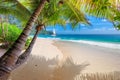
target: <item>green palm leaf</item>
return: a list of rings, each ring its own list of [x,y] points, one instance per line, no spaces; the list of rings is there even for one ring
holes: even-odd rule
[[[84,5],[84,9],[82,10],[85,10],[86,13],[90,15],[91,15],[102,18],[106,18],[110,20],[111,21],[113,21],[113,17],[114,19],[113,15],[115,14],[114,9],[114,5],[113,7],[112,2],[111,4],[109,0],[89,0],[87,3],[87,0],[86,0],[84,4],[82,5]]]

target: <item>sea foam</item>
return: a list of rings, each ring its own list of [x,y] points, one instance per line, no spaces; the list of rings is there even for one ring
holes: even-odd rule
[[[68,41],[75,42],[82,43],[96,46],[104,47],[114,49],[120,49],[120,44],[118,43],[113,43],[101,42],[93,41],[81,40],[70,40]]]

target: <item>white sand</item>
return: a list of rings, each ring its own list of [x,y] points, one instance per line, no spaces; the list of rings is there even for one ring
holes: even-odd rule
[[[47,58],[48,60],[48,58],[51,59],[57,57],[60,59],[62,59],[63,56],[61,52],[56,46],[52,45],[53,44],[53,40],[47,39],[39,39],[39,37],[36,41],[36,42],[32,51],[32,55],[38,56],[42,56]]]
[[[87,63],[91,64],[87,67],[86,68],[83,72],[88,72],[86,73],[90,72],[91,73],[100,72],[104,73],[105,72],[120,71],[120,50],[100,47],[99,46],[95,46],[86,44],[83,44],[71,42],[56,41],[56,42],[55,46],[56,44],[61,51],[62,49],[63,54],[65,54],[72,57],[75,62],[80,63]]]

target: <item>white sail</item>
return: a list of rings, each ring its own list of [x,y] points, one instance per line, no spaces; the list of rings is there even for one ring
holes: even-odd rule
[[[55,28],[53,28],[53,32],[52,36],[56,36],[56,32]]]
[[[54,28],[53,30],[53,34],[56,35],[56,32]]]

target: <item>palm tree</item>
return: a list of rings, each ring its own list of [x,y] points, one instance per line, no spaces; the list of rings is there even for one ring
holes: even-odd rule
[[[39,33],[44,27],[44,25],[37,25],[36,27],[36,31],[34,36],[31,42],[30,43],[30,44],[26,50],[24,50],[26,51],[22,53],[18,58],[15,64],[16,65],[13,65],[12,69],[15,69],[25,62],[28,58],[31,52],[36,40],[37,36]]]
[[[36,20],[42,9],[43,8],[46,1],[47,0],[41,0],[38,6],[33,13],[30,18],[29,21],[28,21],[26,26],[23,31],[19,37],[15,42],[11,48],[0,58],[0,79],[3,80],[7,80],[8,76],[9,73],[13,70],[12,67],[13,66],[16,64],[16,60],[17,61],[20,54],[24,46],[28,36],[32,28],[32,26]]]
[[[84,15],[82,14],[81,13],[82,17],[79,15],[80,11],[76,9],[75,11],[70,8],[69,7],[64,5],[64,7],[60,8],[62,7],[57,6],[59,2],[56,0],[52,0],[48,3],[47,3],[42,11],[40,16],[38,18],[36,24],[39,26],[55,25],[57,24],[64,25],[66,24],[66,20],[64,20],[67,19],[67,20],[70,19],[69,22],[73,24],[72,20],[74,19],[72,19],[70,14],[67,15],[67,18],[64,12],[64,15],[62,11],[61,13],[61,9],[63,8],[68,10],[69,12],[70,13],[75,17],[73,18],[77,20],[75,20],[76,22],[76,24],[80,22],[80,21],[87,24],[87,21]],[[32,48],[28,49],[23,53],[24,54],[19,57],[26,57],[24,59],[18,59],[17,63],[18,62],[19,63],[19,60],[23,60],[22,61],[20,64],[22,64],[27,59],[28,55],[27,56],[26,53],[27,51],[27,54],[31,54],[30,53],[32,49]],[[29,7],[28,10],[32,9],[31,10],[30,12],[32,12],[33,9],[34,11],[34,6],[36,6],[36,4],[39,4],[35,2],[38,0],[34,1],[31,1],[24,4],[30,3],[28,4],[31,5],[32,3],[32,7],[27,5],[26,7]],[[55,4],[53,5],[57,7],[51,8],[51,6],[54,6],[50,4]],[[37,34],[35,34],[33,39],[37,37]],[[62,15],[64,18],[61,18]],[[48,10],[50,10],[49,12],[48,14]],[[65,7],[67,8],[64,8]],[[30,45],[31,47],[31,44]],[[33,44],[32,45],[33,47]]]

